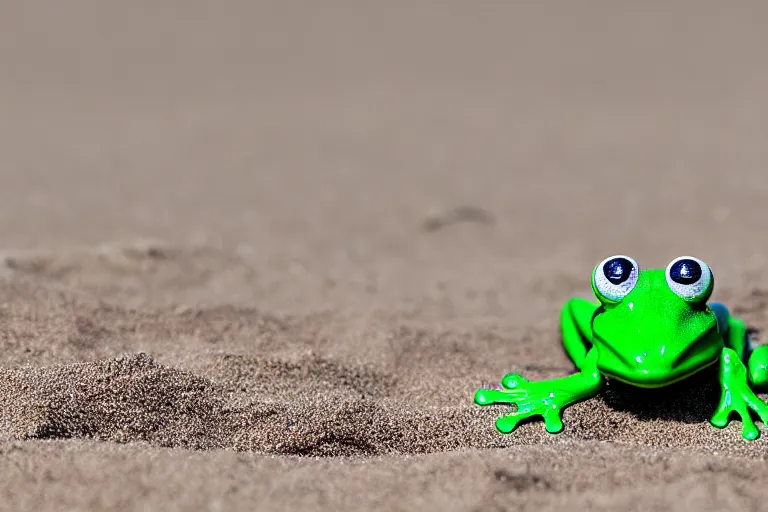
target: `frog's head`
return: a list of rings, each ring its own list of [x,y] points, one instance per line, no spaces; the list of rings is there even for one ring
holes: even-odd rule
[[[716,362],[724,346],[718,330],[716,316],[706,303],[713,291],[714,281],[710,268],[701,260],[688,256],[676,258],[664,269],[640,269],[636,261],[625,255],[617,255],[606,259],[594,268],[591,287],[601,304],[592,320],[593,342],[598,351],[598,369],[605,375],[638,387],[660,387],[683,379]]]

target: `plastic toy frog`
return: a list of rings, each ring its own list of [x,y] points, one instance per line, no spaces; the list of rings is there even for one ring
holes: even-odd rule
[[[529,381],[517,374],[508,374],[501,381],[502,389],[479,389],[473,398],[477,405],[514,404],[518,410],[496,420],[496,428],[503,433],[510,433],[524,420],[541,415],[548,433],[557,433],[563,429],[562,410],[568,405],[597,395],[608,378],[641,388],[660,388],[685,379],[711,365],[718,364],[721,393],[719,405],[709,421],[714,427],[725,428],[733,412],[741,417],[743,438],[751,440],[760,436],[749,412],[753,410],[764,424],[768,424],[768,406],[752,391],[768,384],[768,345],[751,348],[743,321],[732,316],[722,303],[708,303],[715,284],[711,270],[702,260],[688,256],[676,258],[664,269],[640,269],[636,261],[626,255],[615,255],[604,260],[594,268],[591,281],[593,291],[598,301],[594,303],[582,298],[571,298],[560,312],[563,347],[579,371],[571,375],[549,380]]]

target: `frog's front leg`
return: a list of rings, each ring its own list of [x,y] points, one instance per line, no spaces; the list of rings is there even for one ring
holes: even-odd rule
[[[497,418],[496,427],[501,433],[510,433],[524,420],[536,416],[542,416],[546,430],[551,433],[557,433],[563,429],[562,416],[562,409],[573,403],[596,395],[602,386],[603,378],[596,368],[597,350],[592,348],[587,355],[580,372],[566,377],[540,381],[529,381],[517,374],[508,374],[502,380],[503,390],[489,389],[481,389],[476,392],[474,400],[476,404],[484,406],[496,404],[511,404],[517,407],[516,412]]]
[[[729,422],[732,413],[736,413],[742,420],[742,436],[746,439],[752,440],[759,437],[759,431],[751,417],[750,411],[754,411],[764,424],[768,424],[768,406],[755,393],[750,386],[750,380],[747,369],[737,353],[732,349],[727,347],[723,349],[720,361],[719,379],[721,384],[721,399],[717,410],[710,420],[713,425],[723,429]]]

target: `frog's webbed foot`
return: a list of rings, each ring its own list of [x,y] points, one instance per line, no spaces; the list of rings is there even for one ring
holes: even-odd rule
[[[602,378],[595,368],[562,378],[539,381],[529,381],[518,374],[512,373],[505,376],[501,382],[503,389],[480,389],[475,394],[474,400],[476,404],[483,406],[498,404],[508,404],[516,406],[516,411],[497,419],[496,426],[501,433],[510,433],[523,421],[538,416],[543,419],[546,430],[551,433],[557,433],[563,429],[562,412],[563,408],[575,402],[596,395],[602,383]],[[588,355],[587,360],[594,359]]]
[[[751,440],[758,438],[760,433],[751,416],[751,412],[755,412],[763,424],[768,424],[768,405],[759,398],[750,387],[746,368],[739,358],[735,351],[725,347],[720,362],[720,380],[722,389],[720,402],[716,411],[710,420],[711,424],[719,428],[723,428],[727,426],[733,413],[737,414],[741,418],[742,424],[742,437]]]
[[[541,385],[547,382],[530,382],[518,374],[508,374],[502,380],[503,390],[487,389],[478,390],[475,395],[475,403],[479,405],[508,404],[516,406],[516,411],[496,419],[496,426],[501,433],[510,433],[517,427],[519,423],[535,416],[541,416],[544,421],[546,430],[551,433],[557,433],[563,429],[562,416],[562,407],[567,404],[557,399],[553,390]]]

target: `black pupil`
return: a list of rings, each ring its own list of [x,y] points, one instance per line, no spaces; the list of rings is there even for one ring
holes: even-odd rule
[[[633,266],[631,262],[625,258],[614,258],[606,263],[603,268],[604,275],[608,281],[615,285],[625,282],[630,276],[633,269]]]
[[[702,272],[701,266],[695,261],[687,259],[676,262],[670,269],[670,278],[675,282],[679,284],[686,285],[694,284],[701,278]]]

